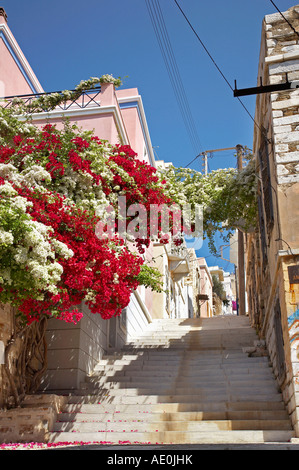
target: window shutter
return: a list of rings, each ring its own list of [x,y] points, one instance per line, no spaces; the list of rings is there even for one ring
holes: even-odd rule
[[[285,379],[286,373],[285,355],[284,350],[284,344],[282,327],[281,320],[281,312],[279,298],[276,302],[274,309],[274,326],[276,341],[276,362],[278,373],[278,377],[281,382]]]
[[[268,148],[268,144],[266,138],[263,138],[261,146],[259,150],[259,158],[261,170],[261,174],[263,194],[263,198],[267,230],[269,234],[273,226],[274,220],[273,202],[271,181],[270,170],[270,162]]]

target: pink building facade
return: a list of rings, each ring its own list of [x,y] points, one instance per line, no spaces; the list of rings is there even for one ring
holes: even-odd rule
[[[7,23],[7,17],[3,8],[0,8],[0,65],[1,75],[0,90],[1,96],[7,96],[27,94],[38,93],[42,93],[43,91],[42,87],[34,73],[22,51],[16,41]]]
[[[113,318],[108,321],[90,313],[86,305],[81,306],[85,314],[79,324],[71,326],[57,320],[50,320],[47,334],[48,344],[48,370],[43,380],[42,389],[47,390],[73,390],[79,387],[80,383],[106,352],[120,348],[125,341],[135,336],[153,320],[151,315],[153,300],[152,291],[141,286],[131,296],[131,301],[122,316]],[[49,122],[61,128],[63,118],[68,118],[70,122],[75,122],[85,130],[92,130],[101,139],[113,144],[130,145],[140,158],[155,167],[155,161],[142,101],[137,88],[116,90],[113,84],[107,83],[89,93],[83,94],[75,103],[68,103],[63,107],[58,107],[51,111],[32,115],[33,122],[37,127]],[[0,8],[0,97],[7,97],[6,101],[1,100],[3,106],[8,106],[10,97],[21,96],[25,99],[34,99],[34,95],[45,92],[16,41],[8,25],[5,11]],[[153,246],[150,246],[146,255],[149,260],[153,255]]]

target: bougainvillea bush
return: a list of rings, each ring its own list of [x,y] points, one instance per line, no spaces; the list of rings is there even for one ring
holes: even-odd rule
[[[127,212],[127,208],[141,205],[149,215],[151,207],[191,204],[204,206],[204,231],[210,242],[211,251],[215,248],[213,241],[216,232],[223,229],[223,224],[232,232],[240,219],[249,226],[254,224],[256,217],[256,177],[251,164],[240,174],[233,169],[218,170],[205,177],[194,170],[170,168],[161,174],[137,156],[129,146],[112,145],[66,121],[61,131],[49,123],[39,130],[28,119],[32,111],[51,110],[61,101],[76,98],[82,91],[107,81],[119,86],[120,81],[108,75],[80,82],[75,91],[42,96],[29,105],[23,102],[13,104],[12,109],[0,108],[0,302],[13,304],[27,323],[51,316],[75,323],[83,316],[78,308],[81,302],[86,302],[91,310],[106,319],[119,314],[128,303],[132,291],[139,283],[160,290],[161,286],[155,268],[145,265],[143,255],[150,242],[150,234],[153,229],[152,220],[147,217],[145,234],[124,240],[119,234],[119,223],[123,223],[123,216],[120,212],[119,199],[125,199],[125,230],[134,220],[134,212]],[[110,222],[108,208],[115,210],[113,233],[106,237],[98,237],[99,230],[104,232]],[[167,236],[157,230],[157,238],[162,242],[168,242]],[[127,241],[133,242],[128,249]]]
[[[228,243],[235,230],[240,229],[247,232],[257,225],[257,182],[258,178],[256,174],[255,163],[253,156],[248,149],[244,149],[243,159],[248,161],[242,172],[232,168],[220,169],[212,171],[207,175],[203,175],[197,170],[186,168],[177,168],[170,166],[163,174],[172,198],[181,204],[188,203],[192,206],[199,204],[203,207],[203,228],[204,236],[208,241],[210,252],[217,256],[217,249],[215,241],[215,237],[220,235],[224,242]]]
[[[100,314],[105,320],[118,314],[128,305],[131,293],[144,277],[144,251],[150,242],[148,234],[142,239],[136,238],[130,249],[117,232],[117,227],[112,237],[97,237],[97,228],[99,223],[105,226],[105,211],[108,206],[117,209],[118,196],[124,196],[127,206],[140,203],[148,210],[151,204],[172,204],[172,199],[165,195],[165,183],[158,177],[154,168],[139,159],[129,146],[113,145],[101,140],[90,132],[85,132],[66,122],[62,130],[48,124],[40,130],[27,125],[26,133],[22,127],[0,147],[0,302],[8,302],[17,307],[19,313],[27,323],[46,317],[53,316],[68,322],[77,322],[82,316],[79,307],[82,302],[86,302],[92,312]],[[133,218],[128,217],[127,225]],[[6,110],[5,119],[9,121]]]

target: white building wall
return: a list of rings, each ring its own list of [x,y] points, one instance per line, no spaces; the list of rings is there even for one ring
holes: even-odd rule
[[[69,391],[78,389],[86,376],[92,372],[95,366],[102,358],[106,354],[122,347],[127,340],[143,331],[151,321],[151,317],[138,293],[133,293],[124,317],[120,316],[105,321],[99,314],[92,314],[86,305],[82,304],[83,317],[77,325],[68,324],[60,320],[51,319],[47,330],[48,356],[48,368],[43,377],[40,390],[47,391]]]

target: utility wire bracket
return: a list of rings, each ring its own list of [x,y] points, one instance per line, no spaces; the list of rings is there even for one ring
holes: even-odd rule
[[[237,89],[237,84],[235,79],[235,88],[233,92],[235,98],[236,97],[250,95],[274,92],[299,88],[299,81],[296,81],[290,82],[287,77],[285,83],[280,84],[266,85],[264,86],[262,83],[262,79],[260,79],[261,86],[256,87],[240,89]]]

